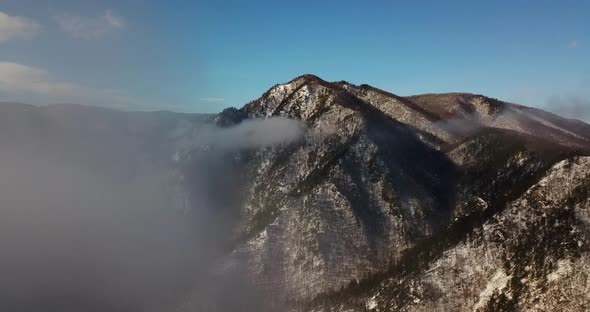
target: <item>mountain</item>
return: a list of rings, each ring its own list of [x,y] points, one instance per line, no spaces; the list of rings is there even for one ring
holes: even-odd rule
[[[234,251],[247,261],[251,276],[276,297],[285,297],[293,310],[312,311],[460,311],[469,309],[490,310],[550,310],[566,307],[581,311],[589,304],[588,238],[588,173],[590,130],[588,125],[541,111],[473,94],[448,94],[402,97],[365,85],[358,86],[345,82],[328,83],[313,75],[304,75],[284,84],[278,85],[240,110],[251,118],[285,117],[302,120],[309,129],[307,137],[298,144],[256,151],[250,163],[252,185],[244,208],[240,243]]]
[[[120,311],[416,311],[585,311],[590,304],[590,125],[535,109],[467,93],[431,94],[403,97],[366,85],[326,81],[309,74],[275,86],[240,109],[230,108],[215,116],[168,113],[134,113],[71,105],[41,107],[2,103],[0,109],[0,164],[28,165],[31,160],[9,157],[7,149],[18,155],[42,152],[44,158],[33,161],[44,165],[47,156],[96,168],[93,174],[113,171],[107,184],[115,184],[133,198],[147,196],[148,200],[182,212],[152,221],[143,211],[132,221],[121,221],[124,227],[140,228],[139,237],[148,241],[140,253],[121,252],[117,257],[105,256],[111,266],[104,271],[131,271],[120,278],[103,277],[101,286],[111,280],[142,288],[137,294],[119,286],[115,296],[93,297],[92,287],[80,288],[76,279],[77,300],[91,297],[107,310]],[[136,181],[158,180],[148,193],[135,191]],[[135,246],[137,232],[120,231],[117,239]],[[155,190],[168,189],[165,185],[174,185],[163,201]],[[120,266],[121,258],[133,259],[134,266]],[[153,243],[153,233],[164,237],[162,245]],[[35,297],[25,285],[27,298]],[[91,260],[83,271],[96,265]],[[7,186],[12,180],[0,179]]]

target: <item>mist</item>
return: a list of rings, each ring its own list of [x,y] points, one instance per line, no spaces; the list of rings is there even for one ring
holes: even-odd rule
[[[254,148],[280,144],[290,143],[299,140],[304,134],[305,128],[302,122],[292,119],[280,117],[274,117],[268,119],[250,120],[246,120],[234,127],[220,129],[218,128],[207,130],[200,139],[205,143],[214,145],[220,148],[233,150]]]
[[[567,118],[580,120],[590,124],[590,99],[577,96],[553,96],[548,98],[546,103],[543,108],[555,113],[559,115]]]
[[[305,130],[301,123],[286,119],[248,120],[235,127],[219,128],[211,124],[193,124],[183,139],[190,141],[189,147],[163,143],[172,139],[171,135],[155,140],[149,130],[135,136],[112,131],[114,122],[100,114],[75,127],[62,119],[36,113],[16,127],[2,126],[0,137],[0,274],[0,311],[169,311],[189,302],[187,310],[197,311],[207,306],[212,311],[235,311],[236,306],[246,307],[246,311],[260,311],[265,309],[265,298],[255,289],[245,273],[235,266],[223,270],[223,259],[230,250],[233,237],[232,228],[239,217],[244,191],[243,161],[237,155],[259,147],[291,143],[301,138]],[[88,131],[94,123],[105,123],[109,126]],[[181,158],[172,159],[179,150],[184,150]],[[178,131],[176,126],[170,132]]]
[[[465,136],[470,134],[480,129],[484,126],[484,121],[481,117],[479,113],[474,112],[472,113],[467,113],[461,116],[454,118],[440,120],[433,123],[432,126],[435,129],[454,135],[461,136]]]

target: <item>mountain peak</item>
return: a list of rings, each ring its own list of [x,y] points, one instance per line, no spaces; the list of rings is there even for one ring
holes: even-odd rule
[[[250,115],[259,117],[282,116],[300,119],[307,115],[300,110],[309,109],[308,105],[318,101],[325,102],[327,96],[337,93],[339,88],[335,85],[324,80],[315,75],[309,74],[305,74],[295,78],[284,84],[278,84],[274,86],[262,95],[262,97],[249,103],[242,109]],[[318,96],[322,99],[317,98]]]
[[[323,79],[322,79],[318,76],[314,74],[308,73],[302,75],[299,77],[311,80],[322,80],[323,82]]]

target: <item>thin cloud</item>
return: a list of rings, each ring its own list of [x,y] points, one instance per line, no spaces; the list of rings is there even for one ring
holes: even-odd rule
[[[113,11],[107,10],[101,15],[94,17],[82,16],[65,14],[53,17],[63,31],[69,34],[76,39],[91,40],[101,39],[107,35],[116,31],[121,30],[126,28],[126,20],[121,16],[116,15]]]
[[[555,96],[550,96],[545,104],[542,108],[567,118],[577,119],[585,122],[590,123],[590,98],[579,95],[569,95],[564,96],[554,95]]]
[[[224,98],[216,97],[208,97],[204,98],[201,98],[200,101],[205,102],[213,103],[218,102],[224,102],[225,99]]]
[[[78,96],[87,93],[88,89],[74,84],[63,82],[53,80],[45,70],[16,63],[10,62],[0,62],[0,91],[10,93],[32,93],[51,97]]]
[[[115,15],[111,10],[107,10],[103,16],[104,20],[111,26],[114,28],[120,29],[124,29],[126,26],[126,22],[124,18],[120,16]]]
[[[10,96],[21,97],[24,95],[40,99],[40,103],[74,103],[126,109],[132,109],[136,110],[173,108],[173,105],[161,105],[151,104],[139,98],[126,94],[122,91],[118,90],[93,88],[77,84],[59,80],[43,69],[12,62],[0,62],[0,94],[4,97]]]
[[[15,16],[11,16],[1,11],[0,12],[0,43],[5,42],[10,40],[14,40],[18,39],[23,40],[31,39],[40,32],[42,28],[40,24],[30,19],[25,17]]]
[[[578,44],[578,41],[576,40],[572,40],[569,45],[569,48],[573,49],[577,48]]]

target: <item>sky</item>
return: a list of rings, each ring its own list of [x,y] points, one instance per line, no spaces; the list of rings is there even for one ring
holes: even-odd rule
[[[366,83],[399,95],[453,92],[477,93],[507,101],[556,110],[574,116],[580,111],[590,112],[590,1],[409,1],[248,1],[32,0],[0,0],[0,101],[15,101],[35,104],[72,103],[115,107],[131,110],[166,110],[213,113],[230,106],[239,107],[257,98],[275,84],[286,82],[302,74],[311,73],[329,81],[345,80],[357,84]]]

